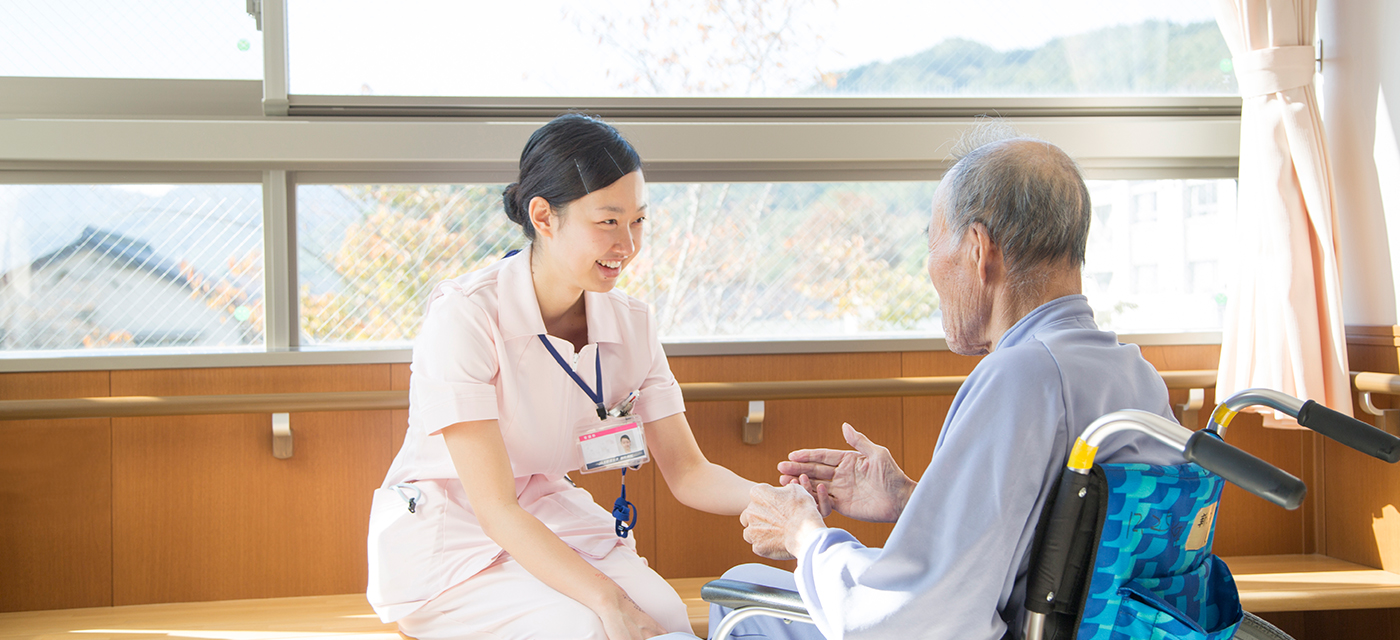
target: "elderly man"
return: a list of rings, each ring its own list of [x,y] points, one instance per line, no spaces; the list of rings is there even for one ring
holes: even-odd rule
[[[947,344],[956,354],[985,355],[954,398],[931,461],[918,483],[903,474],[886,449],[843,424],[845,438],[855,451],[800,450],[778,465],[784,488],[758,485],[741,519],[756,553],[771,558],[797,557],[796,575],[761,565],[744,565],[725,576],[798,590],[817,627],[759,618],[742,624],[739,637],[768,637],[1001,639],[1020,636],[1029,551],[1040,513],[1079,433],[1095,419],[1111,411],[1133,407],[1171,416],[1165,384],[1135,345],[1121,345],[1113,333],[1097,329],[1080,283],[1091,212],[1090,197],[1076,164],[1059,148],[1039,140],[1009,137],[977,146],[954,165],[936,191],[929,231],[929,274],[940,295]],[[1103,443],[1099,460],[1181,463],[1180,454],[1145,437],[1125,432]],[[823,519],[832,509],[856,519],[896,523],[885,548],[867,548],[844,530],[824,527]]]

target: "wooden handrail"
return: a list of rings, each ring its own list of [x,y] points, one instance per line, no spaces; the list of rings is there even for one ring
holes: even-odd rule
[[[131,396],[9,401],[0,402],[0,420],[27,420],[73,418],[121,417],[255,413],[288,413],[299,412],[406,409],[408,405],[408,391],[367,391],[363,392],[326,392],[304,393],[180,396]]]
[[[1379,393],[1400,395],[1400,375],[1387,373],[1365,372],[1351,372],[1352,383],[1356,390],[1363,393]]]
[[[408,409],[408,391],[386,391],[180,396],[140,396],[0,401],[0,420],[27,420],[77,418],[304,412]],[[687,402],[837,398],[932,396],[954,395],[966,376],[938,376],[869,379],[744,382],[692,382],[679,385]],[[1164,380],[1170,389],[1208,388],[1214,386],[1216,374],[1213,370],[1162,371]]]

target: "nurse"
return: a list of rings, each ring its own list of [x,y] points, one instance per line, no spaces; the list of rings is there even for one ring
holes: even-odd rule
[[[582,469],[616,474],[623,486],[627,466],[654,460],[672,493],[687,506],[716,514],[738,515],[748,505],[751,482],[705,459],[685,419],[682,396],[662,350],[648,305],[613,289],[616,281],[641,249],[649,203],[637,153],[614,128],[595,118],[573,114],[559,117],[533,133],[522,152],[518,180],[503,191],[504,211],[530,241],[528,248],[475,272],[442,282],[431,293],[411,364],[409,426],[405,441],[374,499],[370,525],[368,598],[384,622],[397,621],[401,632],[419,640],[477,637],[637,639],[690,630],[685,606],[666,582],[646,565],[628,536],[630,507],[620,498],[618,518],[596,505],[587,491],[573,486],[565,474]]]

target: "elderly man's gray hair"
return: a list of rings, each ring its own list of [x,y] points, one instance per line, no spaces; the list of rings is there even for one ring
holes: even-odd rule
[[[1015,281],[1032,279],[1041,266],[1083,266],[1092,211],[1089,193],[1077,165],[1067,154],[1050,143],[1019,135],[1015,130],[1001,121],[987,120],[971,128],[955,148],[956,163],[943,178],[947,182],[944,211],[953,242],[959,242],[973,222],[981,222],[1002,251],[1009,272]]]

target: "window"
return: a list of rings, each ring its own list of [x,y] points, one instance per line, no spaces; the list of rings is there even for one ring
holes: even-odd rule
[[[648,183],[650,210],[644,247],[619,282],[619,289],[651,304],[663,339],[672,342],[942,335],[938,298],[927,277],[926,230],[935,182],[789,182],[781,183]],[[500,184],[378,185],[303,185],[298,188],[298,265],[303,345],[386,343],[407,344],[416,334],[428,292],[437,282],[478,269],[525,245],[523,234],[500,213]],[[1120,244],[1095,241],[1126,221],[1107,216],[1093,220],[1084,287],[1104,327],[1131,332],[1181,325],[1198,329],[1219,327],[1213,304],[1218,289],[1199,283],[1215,276],[1203,263],[1184,264],[1179,256],[1186,240],[1181,234],[1155,233],[1150,251],[1127,252]],[[1164,194],[1185,189],[1183,181],[1090,181],[1091,197],[1108,202],[1149,187]],[[1191,273],[1186,287],[1159,281],[1159,269],[1173,266]],[[1194,318],[1194,307],[1210,303],[1211,314]],[[1178,229],[1185,215],[1176,213]]]
[[[655,305],[668,342],[723,343],[707,353],[749,349],[741,341],[835,339],[844,345],[871,337],[935,335],[941,330],[936,297],[926,283],[922,241],[932,189],[948,163],[946,152],[973,116],[991,112],[1074,153],[1091,179],[1095,207],[1085,285],[1104,325],[1122,332],[1212,330],[1220,325],[1196,307],[1189,265],[1220,253],[1234,205],[1235,174],[1239,107],[1228,57],[1206,0],[1165,3],[1081,2],[1072,7],[1014,0],[959,6],[910,2],[627,0],[607,5],[546,0],[494,3],[289,0],[287,16],[264,15],[268,50],[242,3],[145,2],[138,11],[95,1],[56,4],[25,0],[0,6],[0,77],[0,99],[0,167],[0,223],[7,291],[0,310],[4,354],[103,347],[152,351],[255,348],[270,352],[375,350],[394,354],[415,332],[426,286],[494,259],[522,240],[501,218],[495,191],[512,178],[521,145],[535,127],[567,108],[595,112],[617,125],[643,152],[654,205],[669,212],[653,220],[649,248],[633,266],[623,288]],[[11,294],[35,277],[37,259],[67,245],[124,248],[193,268],[182,287],[219,292],[215,321],[148,326],[113,321],[108,303],[63,310],[69,337],[41,339],[20,320],[42,313],[40,297]],[[207,206],[247,206],[252,217],[244,234],[218,238],[218,224],[191,232],[176,246],[121,225],[112,204],[133,194],[158,199],[206,188]],[[77,210],[10,207],[21,197],[82,187],[96,193],[86,218],[70,222],[53,246],[33,247],[33,229]],[[289,78],[262,78],[264,52],[273,73],[285,61]],[[548,35],[521,47],[522,23]],[[695,211],[693,232],[676,228]],[[1228,280],[1229,266],[1222,262],[1214,279]],[[207,327],[243,327],[228,336]],[[437,243],[435,253],[404,250]],[[1155,294],[1134,289],[1151,279]],[[1158,265],[1152,278],[1134,268]]]
[[[1188,291],[1193,294],[1207,294],[1212,296],[1222,292],[1217,279],[1218,261],[1194,261],[1187,264]]]
[[[478,3],[435,0],[388,4],[366,0],[292,0],[289,7],[291,90],[293,94],[416,96],[741,97],[901,96],[1230,95],[1237,94],[1228,51],[1205,0],[1164,3],[1093,1],[1067,6],[1030,0],[995,0],[967,5],[910,1],[878,2],[705,0],[624,0],[608,3],[582,3],[554,0]]]
[[[1158,283],[1157,278],[1158,270],[1158,266],[1153,264],[1133,266],[1132,272],[1133,288],[1132,293],[1140,295],[1145,294],[1152,294],[1158,292]]]
[[[106,78],[261,79],[263,74],[262,37],[254,20],[247,15],[243,1],[195,2],[180,0],[146,0],[136,3],[95,0],[8,0],[0,5],[0,76]]]
[[[258,187],[238,185],[0,185],[0,228],[5,229],[0,280],[0,351],[129,350],[163,347],[235,348],[261,345],[264,341],[262,302],[263,273],[261,195]]]
[[[1122,333],[1145,333],[1220,330],[1224,297],[1221,274],[1225,271],[1218,256],[1227,255],[1235,217],[1234,180],[1092,181],[1088,182],[1096,214],[1090,230],[1084,290],[1096,312],[1098,324]],[[1207,191],[1220,195],[1214,218],[1189,217],[1189,193]],[[1134,215],[1097,216],[1097,211],[1113,206],[1122,211],[1128,203],[1150,202],[1154,224],[1138,227],[1136,213],[1148,207],[1133,207]],[[1118,238],[1129,238],[1128,242],[1113,241]]]
[[[500,209],[502,185],[305,185],[298,187],[298,276],[302,345],[357,343],[408,343],[416,334],[428,293],[436,283],[482,267],[526,243],[518,227],[508,223]]]
[[[941,331],[935,311],[938,303],[926,272],[926,229],[935,182],[870,182],[860,183],[651,183],[645,246],[625,273],[619,288],[653,305],[661,335],[669,340],[841,337]],[[341,185],[298,188],[302,328],[310,343],[365,342],[406,342],[415,336],[429,289],[438,282],[484,266],[526,243],[520,231],[500,213],[500,185]]]
[[[1188,217],[1210,216],[1216,213],[1218,209],[1218,186],[1213,182],[1203,182],[1189,185],[1186,202],[1186,213]]]
[[[1134,223],[1143,223],[1155,221],[1157,216],[1157,201],[1158,193],[1154,191],[1143,193],[1138,193],[1132,196],[1132,214]]]

